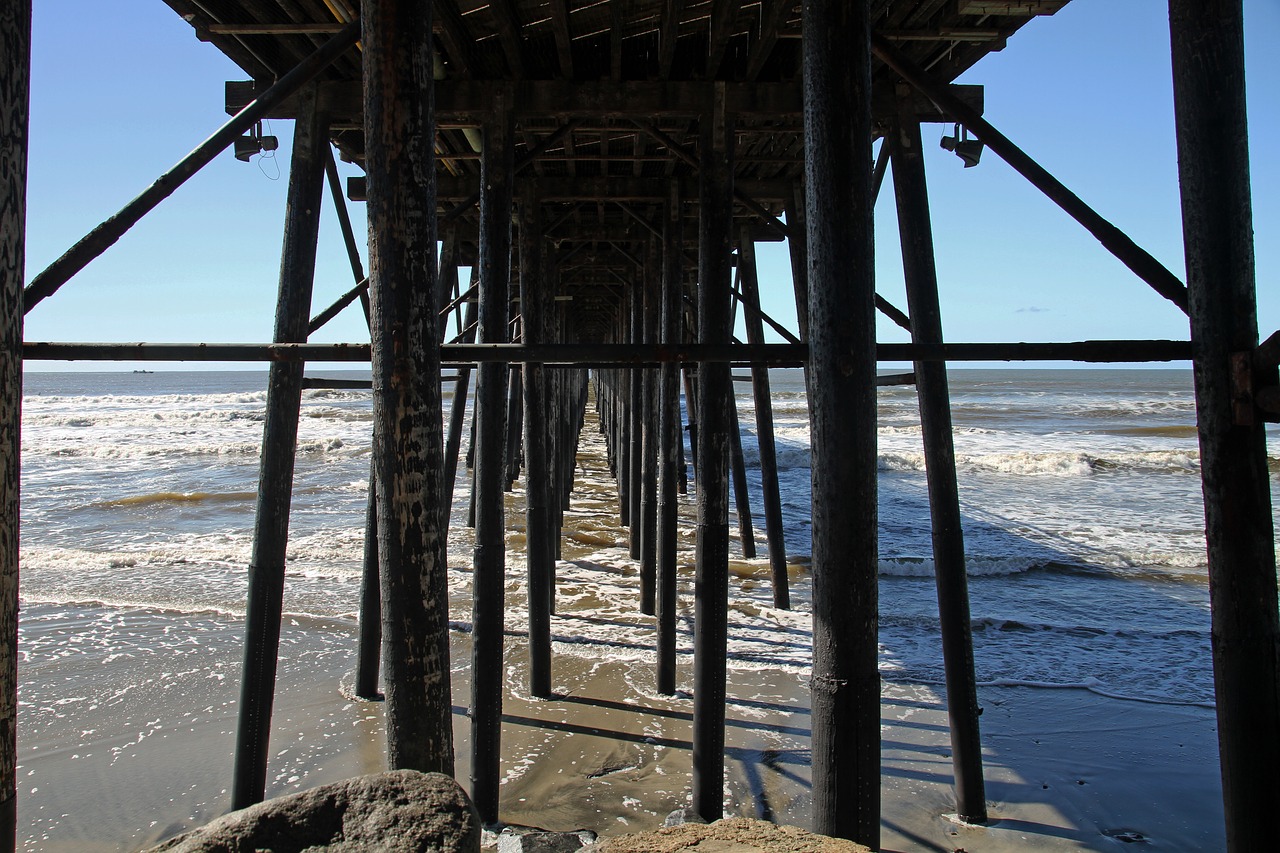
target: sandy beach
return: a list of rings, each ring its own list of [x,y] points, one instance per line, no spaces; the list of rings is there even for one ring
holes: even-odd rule
[[[947,820],[954,806],[934,600],[922,514],[920,474],[901,450],[883,450],[882,513],[881,618],[883,849],[893,851],[1115,850],[1127,842],[1186,852],[1223,849],[1223,820],[1214,713],[1207,700],[1207,630],[1191,507],[1183,510],[1187,466],[1164,452],[1105,451],[1136,470],[1103,479],[1073,452],[1027,454],[1027,434],[964,433],[1010,445],[1004,456],[974,455],[966,485],[1005,500],[967,518],[990,827],[964,827]],[[31,433],[30,535],[24,542],[24,600],[20,625],[19,836],[27,851],[129,851],[169,837],[228,811],[243,629],[243,583],[248,554],[258,396],[241,390],[232,396],[129,398],[95,416],[123,436],[107,445],[83,427],[79,398],[50,398]],[[506,650],[501,819],[507,823],[614,834],[651,829],[688,801],[691,758],[694,494],[681,498],[677,697],[655,694],[654,620],[638,613],[639,580],[590,410],[557,578],[552,699],[532,699],[526,687],[523,496],[520,483],[507,497]],[[326,393],[311,400],[299,470],[267,788],[268,797],[385,768],[381,705],[351,698],[367,455],[363,398]],[[795,611],[771,608],[766,558],[742,559],[731,560],[725,813],[810,827],[808,565],[803,544],[789,562]],[[471,531],[464,526],[467,489],[460,481],[449,539],[456,776],[468,784]],[[791,454],[788,544],[805,539],[803,407],[794,404]],[[1121,523],[1187,545],[1183,568],[1144,545],[1099,568],[1131,535]],[[205,450],[157,445],[167,417],[180,420]],[[1156,483],[1171,493],[1148,511],[1168,520],[1158,528],[1127,495]],[[1105,526],[1071,513],[1085,494],[1114,501]],[[888,424],[885,441],[910,442],[909,428]],[[1054,514],[1065,515],[1062,535],[1050,529]],[[1018,521],[1018,507],[1039,513]]]
[[[987,786],[994,824],[984,828],[956,826],[945,817],[953,807],[945,709],[932,686],[884,684],[882,847],[892,851],[1110,850],[1122,838],[1148,840],[1166,850],[1212,850],[1222,847],[1222,817],[1213,712],[1203,708],[1120,701],[1081,689],[986,687],[981,690]],[[20,818],[26,850],[120,852],[155,842],[227,811],[241,626],[212,616],[223,628],[175,661],[173,669],[137,691],[119,691],[114,685],[131,682],[127,667],[152,665],[126,651],[184,627],[172,614],[41,607],[28,610],[26,631],[82,638],[73,669],[57,659],[65,678],[41,685],[41,659],[31,658],[24,668]],[[523,647],[518,635],[508,640],[507,697],[504,707],[503,821],[555,829],[590,828],[604,835],[649,829],[688,800],[692,701],[687,693],[668,699],[653,694],[651,668],[612,659],[607,646],[586,657],[576,645],[556,656],[553,700],[533,700],[524,689]],[[299,624],[286,624],[268,795],[383,769],[381,707],[346,696],[354,656],[316,637],[338,634],[354,647],[354,626]],[[804,827],[809,825],[808,698],[802,674],[767,668],[731,669],[726,742],[726,814],[759,817]],[[455,631],[453,647],[457,775],[467,780],[467,634]],[[682,655],[681,684],[689,684],[689,656]],[[557,633],[573,620],[557,616]]]

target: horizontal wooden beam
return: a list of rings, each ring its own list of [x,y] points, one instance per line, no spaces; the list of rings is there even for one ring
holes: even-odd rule
[[[669,197],[673,180],[680,180],[682,198],[697,198],[697,179],[613,177],[536,177],[538,197],[543,202],[603,201],[624,203],[662,201]],[[769,181],[735,180],[735,188],[740,188],[743,194],[759,201],[785,201],[791,197],[794,188],[791,181]],[[464,201],[479,193],[479,176],[451,177],[440,175],[437,184],[437,199],[440,203]]]
[[[528,362],[582,366],[624,365],[649,366],[666,363],[727,362],[738,364],[763,363],[778,366],[803,366],[809,353],[806,344],[717,344],[565,344],[446,344],[441,347],[441,363],[460,365],[500,362],[511,363]],[[363,363],[370,359],[369,344],[97,343],[65,343],[29,342],[23,345],[23,359],[34,361],[228,361],[244,362],[307,361]],[[1100,340],[1050,343],[949,343],[941,344],[887,343],[877,345],[877,360],[898,362],[917,361],[1074,361],[1102,363],[1183,361],[1191,359],[1191,344],[1187,341],[1157,340]]]
[[[272,24],[267,23],[233,24],[215,23],[196,27],[197,38],[206,42],[209,35],[270,35],[275,36],[297,34],[336,34],[348,25],[342,22],[322,22],[320,23],[294,23]]]
[[[963,15],[980,15],[1027,16],[1052,15],[1064,7],[1070,0],[958,0],[957,13]]]
[[[454,79],[435,81],[435,104],[437,123],[478,127],[489,113],[498,88],[511,91],[517,122],[531,118],[565,117],[619,119],[695,118],[709,111],[714,89],[712,81],[598,81],[530,80],[516,82]],[[727,112],[738,117],[768,119],[774,124],[760,132],[776,132],[776,122],[795,122],[797,132],[804,108],[799,81],[792,83],[725,83]],[[330,81],[322,86],[319,104],[338,123],[360,123],[364,112],[360,81]],[[226,110],[232,114],[252,100],[258,87],[254,81],[229,81],[226,86]],[[982,85],[950,85],[953,95],[978,112],[983,112],[984,92]],[[892,86],[879,86],[872,101],[876,114],[888,118],[898,114]],[[952,121],[922,94],[912,107],[919,122]],[[275,119],[294,119],[294,101],[285,101],[267,117]]]

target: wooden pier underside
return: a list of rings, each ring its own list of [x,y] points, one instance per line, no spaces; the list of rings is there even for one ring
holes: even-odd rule
[[[0,340],[0,509],[0,618],[16,617],[16,410],[22,358],[230,358],[273,362],[252,595],[234,796],[237,808],[260,799],[265,778],[291,472],[291,432],[306,359],[372,361],[376,421],[363,616],[383,629],[363,632],[361,692],[376,690],[378,642],[387,685],[388,755],[392,766],[453,772],[443,540],[463,419],[442,430],[439,372],[446,363],[462,400],[475,366],[475,623],[471,713],[472,794],[485,821],[499,819],[503,491],[518,474],[518,447],[539,469],[529,481],[529,527],[554,533],[572,482],[572,457],[588,394],[585,370],[541,370],[548,364],[590,368],[643,587],[638,607],[658,617],[659,690],[672,690],[673,511],[679,443],[678,385],[683,377],[699,504],[692,808],[715,820],[723,801],[724,641],[729,490],[735,440],[730,363],[751,365],[758,410],[767,409],[769,363],[807,368],[814,460],[814,829],[879,846],[875,397],[877,360],[915,361],[928,459],[959,815],[981,823],[986,813],[944,362],[948,360],[1066,358],[1096,361],[1196,359],[1215,622],[1215,651],[1230,850],[1262,849],[1277,798],[1269,769],[1280,763],[1280,631],[1262,423],[1274,398],[1280,346],[1257,347],[1248,215],[1247,154],[1219,162],[1204,127],[1244,127],[1240,0],[1213,0],[1199,17],[1191,0],[1171,0],[1189,276],[1187,286],[982,119],[983,89],[952,82],[1038,15],[1053,15],[1068,0],[609,0],[433,0],[165,0],[169,6],[243,69],[249,80],[228,82],[223,130],[22,289],[22,246],[0,253],[1,297],[16,319],[58,289],[180,184],[263,118],[294,119],[309,129],[295,144],[276,340],[258,345],[22,344],[20,326]],[[919,123],[961,123],[1075,219],[1157,293],[1192,314],[1192,340],[953,345],[942,340]],[[309,306],[314,211],[326,176],[334,196],[369,202],[369,276],[344,219],[356,287],[327,311]],[[874,294],[870,213],[892,157],[911,316]],[[538,637],[554,604],[555,536],[529,538],[533,696],[548,695],[549,639]],[[753,243],[786,240],[791,251],[799,328],[785,330],[759,310]],[[13,849],[12,681],[0,684],[0,848]],[[358,299],[367,313],[372,344],[309,346],[306,335]],[[0,124],[25,120],[25,51],[8,54]],[[317,133],[368,174],[340,189]],[[875,310],[911,331],[911,344],[876,346]],[[0,9],[0,46],[30,27],[29,13],[14,18]],[[457,339],[443,342],[442,310],[467,310]],[[773,506],[765,495],[770,556],[783,554]],[[732,341],[734,301],[748,316],[749,341]],[[16,654],[0,640],[0,676],[11,678]],[[787,607],[783,564],[774,601]],[[787,342],[764,344],[766,322]],[[471,286],[456,279],[459,266],[475,270]]]

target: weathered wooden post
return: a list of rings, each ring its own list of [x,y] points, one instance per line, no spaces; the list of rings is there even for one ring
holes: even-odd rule
[[[629,394],[628,405],[628,441],[631,447],[628,459],[629,503],[629,555],[632,560],[639,561],[641,557],[643,477],[644,389],[645,377],[643,369],[627,369]],[[644,275],[642,270],[631,286],[628,342],[634,345],[644,343]]]
[[[789,610],[790,604],[786,554],[769,377],[767,364],[752,364],[751,371],[759,452],[766,535],[775,607]],[[739,240],[739,261],[741,286],[747,307],[745,318],[748,344],[764,344],[764,336],[754,241],[748,228],[742,228]]]
[[[32,3],[26,0],[0,5],[0,850],[9,853],[16,848],[17,641],[19,573],[20,443],[22,385],[23,287],[25,272],[25,208],[27,181],[30,61]]]
[[[658,485],[658,439],[657,371],[647,368],[636,372],[642,383],[641,406],[642,427],[641,444],[641,491],[640,512],[641,551],[640,558],[641,612],[648,615],[656,614],[656,600]],[[645,268],[643,273],[644,301],[642,329],[644,343],[657,343],[661,304],[662,271],[660,267],[657,241],[651,240],[646,243]]]
[[[731,477],[737,517],[740,544],[744,558],[753,559],[757,556],[747,480],[744,454],[741,441],[740,418],[731,377],[728,398],[724,401],[729,413],[728,423],[730,430],[729,440],[731,471]]]
[[[479,366],[474,418],[476,423],[475,486],[476,523],[473,568],[472,694],[471,698],[472,736],[471,796],[484,823],[493,823],[498,819],[501,711],[503,699],[503,624],[505,553],[504,497],[506,392],[508,364],[487,361]],[[506,342],[508,334],[508,319],[514,155],[514,126],[510,92],[500,91],[482,130],[479,325],[481,343]]]
[[[661,694],[674,695],[676,688],[676,618],[678,605],[677,542],[679,476],[677,471],[678,449],[681,443],[679,403],[678,366],[671,362],[661,365],[659,379],[659,486],[657,532],[658,547],[656,579],[657,651],[657,689]],[[663,222],[661,341],[668,344],[680,343],[681,297],[683,253],[680,214],[679,184],[673,180]]]
[[[987,818],[974,661],[964,545],[955,462],[946,362],[920,361],[914,364],[926,464],[935,572],[941,631],[958,816],[969,823],[984,823]],[[891,147],[894,185],[913,343],[943,343],[943,337],[920,124],[905,110],[885,143]]]
[[[292,486],[304,364],[300,361],[275,362],[270,366],[253,545],[249,568],[245,640],[234,771],[233,806],[241,809],[263,799],[267,773],[269,735],[276,677]],[[327,117],[317,109],[318,87],[310,84],[299,93],[291,162],[274,338],[275,342],[306,342],[311,302],[327,140]]]
[[[724,719],[726,694],[727,610],[729,546],[728,497],[730,418],[727,403],[732,392],[729,363],[703,361],[698,364],[699,398],[697,403],[700,434],[696,449],[697,465],[696,587],[693,734],[692,809],[709,822],[721,818],[723,810],[724,764]],[[730,325],[733,133],[725,112],[724,83],[717,83],[714,112],[701,116],[699,148],[700,167],[699,270],[698,294],[699,344],[729,344],[731,337]]]
[[[804,0],[802,37],[808,261],[809,389],[812,453],[812,556],[813,590],[812,760],[814,831],[851,839],[878,850],[880,797],[880,682],[877,667],[877,557],[875,337],[871,185],[871,93],[869,4],[839,0]]]
[[[458,462],[461,454],[461,439],[465,421],[466,405],[471,371],[470,367],[463,366],[458,368],[450,406],[450,416],[447,429],[444,456],[444,492],[446,515],[451,511],[456,482]],[[476,332],[477,302],[474,298],[467,301],[464,317],[462,341],[466,343],[474,342]],[[472,268],[472,284],[478,282],[478,265]]]
[[[544,698],[551,695],[551,638],[550,623],[554,553],[554,530],[551,509],[553,482],[549,452],[547,377],[542,364],[527,362],[524,366],[524,431],[528,608],[528,642],[530,666],[529,682],[531,695]],[[526,343],[542,343],[547,341],[547,283],[544,279],[542,220],[538,188],[532,181],[522,187],[520,202],[520,284],[524,339]]]
[[[362,569],[356,664],[353,682],[353,692],[358,697],[369,700],[381,698],[378,687],[381,658],[382,621],[377,532],[377,508],[375,476],[371,466],[368,498],[366,506],[365,537],[362,560]]]
[[[361,10],[369,245],[374,420],[373,453],[377,494],[388,767],[454,774],[445,532],[440,522],[446,505],[442,447],[439,340],[436,313],[435,120],[430,8],[405,0],[365,0]]]
[[[1215,685],[1228,851],[1264,850],[1273,845],[1274,817],[1280,809],[1280,789],[1274,776],[1280,763],[1280,637],[1272,515],[1264,424],[1254,414],[1251,383],[1268,384],[1261,369],[1250,378],[1252,355],[1258,342],[1245,88],[1242,3],[1238,0],[1169,0],[1178,155],[1208,552]]]

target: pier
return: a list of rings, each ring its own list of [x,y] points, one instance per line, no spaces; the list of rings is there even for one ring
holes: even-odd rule
[[[175,13],[246,72],[226,86],[226,121],[188,155],[28,281],[24,253],[31,1],[0,7],[0,782],[0,850],[15,849],[20,416],[23,361],[244,361],[270,365],[231,790],[236,809],[262,801],[267,786],[300,403],[306,362],[370,364],[373,414],[356,694],[385,700],[387,767],[453,773],[464,750],[471,778],[461,780],[487,824],[501,820],[506,491],[522,479],[526,500],[529,696],[553,701],[556,566],[582,427],[599,423],[639,584],[636,609],[655,624],[654,692],[675,694],[677,503],[686,491],[697,499],[690,807],[705,820],[721,818],[725,793],[726,655],[731,545],[767,557],[774,607],[790,608],[768,367],[805,368],[812,448],[812,830],[879,848],[881,779],[876,420],[878,387],[913,383],[919,398],[946,684],[956,816],[973,825],[989,820],[946,365],[974,361],[1193,362],[1213,624],[1213,655],[1228,851],[1266,850],[1278,797],[1273,775],[1280,762],[1280,628],[1265,424],[1280,419],[1280,333],[1260,343],[1256,310],[1240,0],[1169,0],[1186,279],[1185,283],[987,120],[982,87],[954,82],[1035,18],[1051,18],[1068,0],[834,0],[537,2],[452,0],[166,0]],[[294,122],[273,340],[158,344],[24,340],[25,313],[57,310],[57,293],[215,157],[262,151],[262,120]],[[1183,340],[1091,340],[959,343],[945,341],[928,192],[921,125],[956,127],[956,155],[1000,157],[1132,271],[1133,286],[1187,314],[1190,334]],[[455,743],[446,569],[464,562],[473,574],[468,738]],[[896,306],[875,291],[872,209],[881,191],[894,196],[908,303]],[[350,289],[332,304],[313,304],[319,209],[334,204],[351,268]],[[791,329],[763,308],[757,246],[786,241],[799,323]],[[735,367],[754,395],[763,502],[750,506],[734,392]],[[445,553],[455,481],[468,469],[475,551]],[[308,339],[343,311],[362,311],[370,336],[336,345]],[[903,328],[907,342],[876,341],[877,312]],[[347,209],[367,204],[368,236],[354,234]],[[365,173],[341,185],[333,154]],[[880,362],[911,362],[911,374],[877,375]],[[463,452],[467,399],[474,433]],[[732,334],[740,313],[747,340]]]

